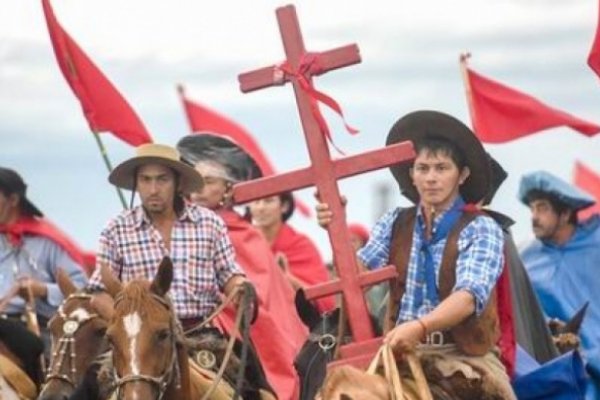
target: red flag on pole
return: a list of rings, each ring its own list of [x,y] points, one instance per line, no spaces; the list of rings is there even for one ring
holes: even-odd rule
[[[588,64],[593,71],[600,77],[600,18],[599,16],[594,40],[587,60]],[[600,6],[598,12],[600,13]]]
[[[560,110],[549,107],[531,96],[516,90],[478,74],[469,68],[466,68],[467,83],[470,88],[473,126],[477,135],[482,142],[493,143],[503,143],[546,129],[561,126],[568,126],[584,135],[591,136],[600,132],[600,126],[583,120]]]
[[[182,101],[190,127],[192,132],[209,131],[214,133],[221,134],[231,139],[251,155],[258,165],[264,176],[275,175],[275,169],[263,150],[253,136],[244,128],[236,122],[221,114],[195,101],[189,100],[185,95],[185,91],[182,85],[178,85],[178,91]],[[305,216],[310,216],[310,208],[305,204],[295,198],[296,205],[301,213]]]
[[[600,176],[591,169],[582,163],[577,161],[575,165],[574,180],[575,185],[591,195],[596,199],[597,203],[592,206],[582,210],[578,213],[578,217],[583,221],[592,215],[600,212]]]
[[[112,84],[92,62],[65,30],[61,27],[54,14],[49,0],[42,0],[43,8],[51,40],[58,64],[66,80],[81,104],[85,116],[91,129],[95,133],[110,131],[117,137],[131,145],[136,146],[153,141],[143,124],[132,108]]]

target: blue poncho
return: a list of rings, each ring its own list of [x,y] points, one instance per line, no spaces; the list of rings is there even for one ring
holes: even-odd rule
[[[593,377],[597,388],[600,380],[600,216],[596,215],[583,223],[578,225],[571,239],[566,243],[559,246],[549,242],[544,242],[537,240],[522,252],[522,258],[536,293],[545,312],[548,317],[568,321],[586,302],[590,302],[580,332],[582,343],[583,355],[587,362],[587,369]]]

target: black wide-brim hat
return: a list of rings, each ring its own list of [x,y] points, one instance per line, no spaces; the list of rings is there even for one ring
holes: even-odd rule
[[[27,198],[26,194],[27,186],[22,178],[15,170],[8,168],[0,167],[0,187],[8,194],[17,193],[20,198],[20,206],[23,214],[31,216],[43,217],[43,213],[39,209],[32,201]]]
[[[263,176],[262,172],[254,158],[242,147],[231,139],[212,132],[199,132],[186,136],[179,140],[176,147],[185,161],[193,165],[201,161],[211,161],[220,164],[226,168],[233,179],[237,182],[241,182],[256,179]]]
[[[435,111],[419,110],[408,114],[399,119],[391,128],[386,141],[386,146],[405,141],[411,141],[415,144],[422,140],[440,138],[452,142],[464,156],[465,164],[470,170],[470,175],[460,188],[460,192],[464,200],[468,203],[477,203],[488,193],[491,177],[491,171],[488,157],[481,143],[471,130],[459,120],[447,114]],[[409,172],[414,163],[408,162],[403,162],[390,167],[391,172],[398,183],[402,194],[415,204],[419,202],[419,195],[413,183]]]

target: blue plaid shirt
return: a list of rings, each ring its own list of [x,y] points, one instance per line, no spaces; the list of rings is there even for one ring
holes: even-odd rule
[[[477,316],[483,311],[493,288],[503,268],[503,236],[501,228],[492,218],[485,216],[478,216],[463,229],[459,236],[458,245],[459,253],[456,270],[456,283],[452,291],[466,290],[474,296]],[[425,224],[423,214],[419,206],[417,213],[408,267],[406,289],[402,300],[397,323],[419,318],[431,312],[438,304],[432,304],[426,293],[425,280],[418,278],[418,271],[424,268],[424,258],[419,251],[423,240],[418,233],[416,224],[420,224],[425,232]],[[373,227],[368,243],[358,252],[358,256],[362,263],[370,269],[376,269],[388,264],[391,244],[393,224],[401,209],[397,208],[383,215]],[[445,238],[433,245],[432,250],[436,274],[436,283],[438,280],[443,252],[446,242]],[[422,302],[418,305],[415,300],[417,290],[423,290]],[[437,227],[444,214],[443,212],[434,219],[433,230]],[[459,197],[456,201],[463,201]]]

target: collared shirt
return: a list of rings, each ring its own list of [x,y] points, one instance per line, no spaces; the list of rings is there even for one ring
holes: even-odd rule
[[[81,266],[74,261],[65,250],[51,240],[42,236],[27,234],[23,236],[21,245],[17,247],[11,246],[5,234],[0,234],[0,296],[5,295],[16,282],[19,277],[27,276],[45,283],[47,287],[47,299],[36,298],[36,312],[40,315],[49,318],[54,314],[63,300],[63,296],[56,282],[57,269],[62,268],[79,288],[86,284],[86,277]],[[25,309],[25,302],[20,296],[15,296],[3,312],[8,313],[23,313]]]
[[[171,231],[171,249],[167,248],[159,232],[152,224],[149,218],[141,206],[123,212],[109,223],[101,233],[99,249],[97,256],[97,267],[90,279],[90,286],[94,288],[102,287],[99,266],[104,262],[110,267],[115,275],[125,282],[135,279],[153,279],[164,256],[168,256],[172,259],[174,277],[171,285],[170,294],[174,304],[176,313],[179,318],[194,318],[207,316],[220,301],[219,295],[228,280],[234,275],[244,275],[234,261],[234,252],[224,223],[214,212],[196,205],[186,204],[183,211],[176,220]]]
[[[452,291],[466,290],[474,296],[477,316],[483,311],[493,288],[502,270],[503,264],[503,233],[497,223],[487,216],[478,216],[460,232],[458,243],[459,254],[456,269],[456,283]],[[424,256],[420,251],[423,240],[418,233],[417,223],[425,232],[425,220],[420,206],[417,212],[408,266],[406,288],[401,304],[398,319],[398,323],[422,317],[433,310],[439,304],[432,304],[426,295],[422,296],[422,302],[417,305],[415,301],[417,290],[426,291],[425,279],[419,279],[419,271],[424,268]],[[376,269],[388,264],[392,237],[393,224],[402,208],[397,208],[383,215],[374,226],[368,242],[358,253],[359,259],[370,269]],[[438,282],[442,257],[447,237],[432,245],[432,254],[435,266],[436,282]],[[441,213],[434,218],[433,229],[435,230],[445,213]]]

